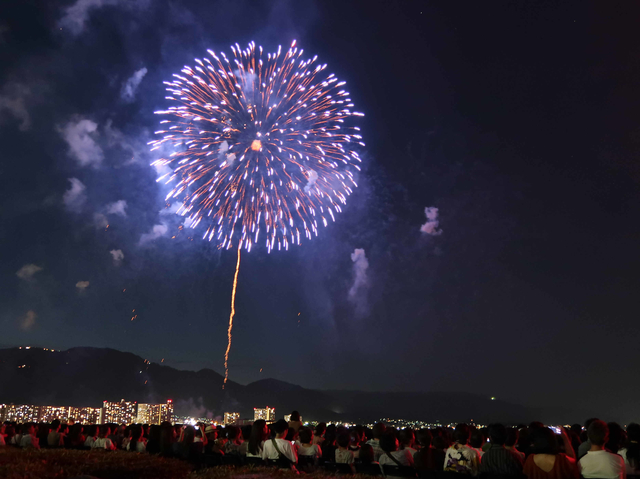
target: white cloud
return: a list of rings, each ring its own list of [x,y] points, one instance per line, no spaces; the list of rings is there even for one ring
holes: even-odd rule
[[[127,216],[126,210],[127,204],[126,200],[118,200],[118,201],[111,203],[106,206],[106,214],[114,214],[119,215],[125,217]]]
[[[89,281],[80,281],[76,283],[76,287],[80,293],[81,292],[85,290],[85,289],[89,287],[90,283]]]
[[[356,312],[360,315],[364,314],[367,310],[366,288],[368,284],[367,270],[369,266],[369,263],[364,249],[357,248],[351,255],[351,259],[353,263],[354,281],[348,293],[349,299],[356,307]]]
[[[312,169],[309,169],[309,177],[307,185],[305,185],[304,190],[305,193],[308,194],[313,186],[314,186],[318,178],[318,175],[316,171]]]
[[[34,264],[26,264],[19,269],[15,274],[21,279],[26,280],[30,280],[35,274],[43,269],[43,268]]]
[[[124,258],[124,254],[123,254],[122,250],[118,249],[119,250],[111,250],[110,253],[112,256],[115,266],[119,266]]]
[[[26,331],[30,329],[34,326],[37,315],[33,310],[29,310],[24,317],[20,318],[19,325],[21,329]]]
[[[30,93],[30,89],[23,85],[16,83],[11,83],[4,87],[2,92],[0,95],[0,114],[4,111],[8,112],[20,122],[19,128],[21,131],[25,131],[29,129],[31,125],[30,115],[25,106],[25,99]]]
[[[143,67],[135,72],[123,85],[121,92],[121,98],[126,101],[130,102],[134,100],[136,91],[142,80],[147,72],[147,68]]]
[[[153,226],[152,230],[148,233],[143,234],[140,239],[139,244],[144,244],[154,240],[166,234],[168,230],[167,226],[163,224],[158,224]]]
[[[423,234],[427,234],[433,236],[438,236],[442,234],[442,230],[438,228],[439,224],[438,217],[439,212],[438,208],[434,207],[425,207],[425,213],[427,220],[427,222],[421,226],[420,230]]]
[[[81,211],[83,205],[86,200],[86,196],[85,192],[86,188],[82,182],[76,178],[68,178],[71,185],[70,189],[65,192],[63,196],[63,200],[66,210],[73,212],[77,212]]]
[[[104,154],[102,149],[96,142],[94,138],[97,134],[97,123],[87,119],[77,119],[79,120],[69,122],[61,129],[61,133],[68,145],[70,154],[78,163],[81,166],[89,166],[98,167],[104,158]]]

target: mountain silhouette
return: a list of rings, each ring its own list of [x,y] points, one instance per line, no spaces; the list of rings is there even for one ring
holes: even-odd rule
[[[124,399],[141,403],[158,403],[173,399],[176,415],[219,417],[225,412],[240,412],[242,418],[253,418],[253,407],[275,406],[277,419],[294,410],[300,411],[304,420],[371,422],[381,418],[397,418],[430,421],[438,420],[444,423],[473,420],[484,424],[494,421],[510,423],[525,422],[541,418],[537,410],[474,394],[458,392],[395,392],[329,391],[307,389],[297,385],[273,379],[263,379],[244,386],[230,380],[222,390],[223,376],[212,370],[185,371],[149,361],[134,354],[107,348],[78,347],[54,352],[41,348],[0,348],[0,403],[100,407],[104,400],[117,401]]]

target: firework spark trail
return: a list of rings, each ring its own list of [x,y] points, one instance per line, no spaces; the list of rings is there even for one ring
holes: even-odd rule
[[[237,256],[237,261],[233,284],[231,303],[231,311],[229,320],[228,331],[228,343],[227,348],[225,354],[225,360],[224,364],[225,370],[225,377],[223,382],[222,389],[224,389],[226,384],[228,380],[228,361],[232,338],[233,318],[235,314],[235,298],[236,294],[237,282],[239,272],[241,253],[241,249],[239,246]]]

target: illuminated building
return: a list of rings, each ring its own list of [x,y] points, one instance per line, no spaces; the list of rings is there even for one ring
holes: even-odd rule
[[[138,404],[136,420],[136,423],[143,424],[156,424],[158,425],[165,421],[171,422],[173,414],[173,404],[170,399],[166,404]]]
[[[113,423],[118,424],[132,424],[136,418],[137,402],[128,402],[123,399],[119,402],[115,402],[105,401],[104,400],[99,422],[101,424]]]
[[[262,419],[268,422],[272,422],[275,421],[275,408],[271,408],[267,406],[268,407],[262,408],[254,408],[254,421]]]
[[[14,421],[18,423],[35,422],[39,421],[40,411],[40,407],[32,405],[18,405],[10,404],[3,407],[3,421]]]
[[[70,407],[69,410],[68,418],[73,420],[78,423],[87,424],[99,424],[102,408],[84,407]]]
[[[62,422],[67,422],[69,417],[69,407],[43,406],[40,407],[39,422],[51,422],[56,419],[60,420]]]
[[[235,425],[238,421],[240,417],[240,413],[234,412],[225,412],[224,415],[224,423],[223,423],[225,426],[230,425]]]

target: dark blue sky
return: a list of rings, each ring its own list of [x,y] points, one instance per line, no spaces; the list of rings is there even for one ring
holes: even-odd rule
[[[210,367],[221,373],[235,256],[201,240],[202,234],[177,230],[181,219],[166,211],[147,145],[161,120],[152,112],[166,107],[163,81],[209,49],[228,52],[230,44],[254,41],[271,51],[296,39],[309,56],[317,55],[347,85],[358,110],[363,111],[364,169],[343,213],[315,239],[282,253],[256,249],[242,257],[229,377],[243,383],[270,376],[309,387],[381,390],[465,390],[526,404],[575,403],[626,417],[635,414],[635,374],[639,358],[637,318],[640,263],[639,118],[640,48],[637,44],[638,5],[603,2],[502,2],[122,1],[118,0],[47,2],[9,0],[0,7],[0,346],[37,345],[58,349],[79,346],[109,346],[184,369]],[[365,285],[349,300],[355,274],[351,253],[363,247],[368,261]],[[440,236],[420,233],[427,207],[439,208]]]

